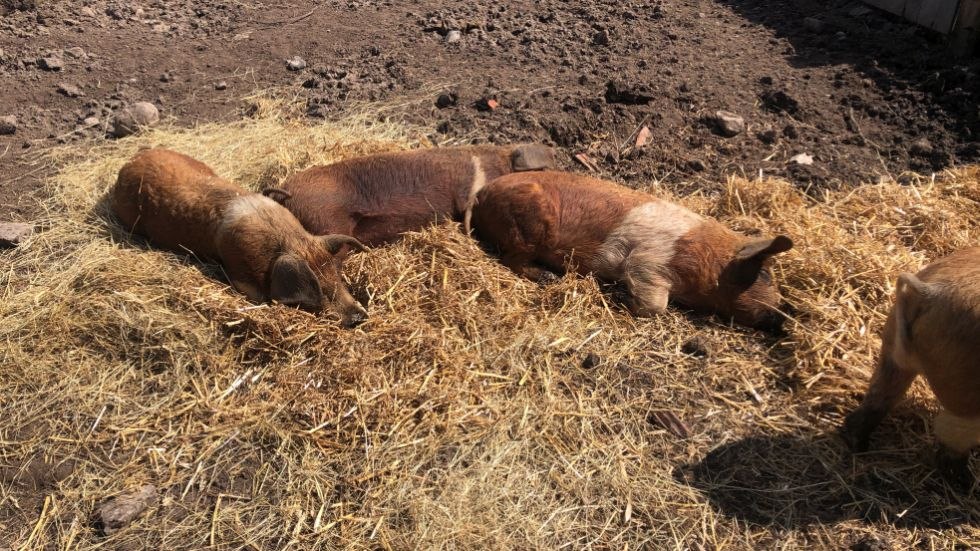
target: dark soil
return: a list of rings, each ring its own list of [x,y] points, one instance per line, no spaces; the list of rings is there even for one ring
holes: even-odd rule
[[[795,0],[642,1],[622,0],[445,3],[428,0],[323,2],[232,0],[222,2],[87,0],[83,2],[3,0],[0,6],[0,116],[16,115],[20,126],[13,136],[0,136],[0,219],[24,219],[36,214],[36,189],[49,170],[35,155],[56,143],[103,138],[113,112],[129,101],[152,101],[166,119],[181,125],[240,117],[245,95],[270,87],[305,99],[310,118],[342,116],[351,104],[374,100],[402,105],[389,113],[430,129],[434,141],[449,137],[498,142],[535,139],[559,146],[566,167],[585,170],[573,157],[582,152],[600,173],[639,186],[658,179],[680,192],[715,186],[731,173],[780,175],[811,189],[900,177],[909,170],[924,173],[980,159],[980,90],[977,58],[957,60],[950,56],[941,37],[856,2]],[[745,131],[726,138],[713,121],[718,109],[744,117]],[[299,55],[307,68],[290,72],[285,60]],[[789,161],[800,152],[813,156],[810,166]],[[50,56],[62,61],[60,70],[44,69]],[[84,95],[72,97],[62,84],[75,85]],[[637,146],[637,137],[646,125],[645,144]]]

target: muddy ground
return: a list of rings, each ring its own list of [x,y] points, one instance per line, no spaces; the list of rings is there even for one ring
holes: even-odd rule
[[[977,59],[952,59],[939,36],[851,1],[703,0],[659,1],[618,0],[448,3],[429,1],[240,1],[2,0],[4,15],[0,21],[0,116],[16,116],[17,133],[0,137],[0,217],[29,218],[40,179],[48,169],[35,155],[60,142],[103,138],[115,111],[132,101],[153,101],[165,119],[182,126],[242,116],[245,95],[268,89],[305,100],[309,118],[341,116],[352,103],[373,101],[402,103],[392,114],[429,128],[434,142],[451,136],[486,141],[541,140],[560,146],[570,167],[582,151],[599,172],[638,185],[654,178],[685,186],[712,186],[732,173],[782,175],[804,187],[836,186],[917,172],[923,174],[980,158]],[[742,117],[745,128],[729,137],[714,118],[719,109]],[[307,67],[291,71],[286,61],[298,55]],[[812,157],[812,165],[790,160],[800,154]],[[635,147],[644,126],[645,145]]]

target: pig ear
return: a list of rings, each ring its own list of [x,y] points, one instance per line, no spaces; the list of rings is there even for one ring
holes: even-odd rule
[[[278,188],[265,188],[261,190],[261,194],[272,199],[281,204],[285,201],[291,198],[292,196],[288,191]]]
[[[915,275],[911,273],[902,273],[898,278],[898,292],[905,293],[921,297],[927,297],[935,292],[934,286],[921,280]]]
[[[515,147],[511,154],[511,160],[512,168],[515,172],[532,171],[551,169],[556,168],[556,163],[553,149],[547,146],[539,144],[523,144]]]
[[[755,282],[763,268],[764,261],[774,255],[790,249],[794,243],[788,237],[781,235],[772,238],[765,238],[752,240],[745,244],[736,254],[729,267],[735,282],[745,285],[750,285]]]
[[[744,261],[752,259],[761,261],[774,255],[792,249],[793,243],[789,237],[783,235],[779,235],[773,238],[756,239],[749,242],[742,247],[738,252],[735,259],[739,261]]]
[[[354,249],[364,252],[370,251],[367,247],[354,237],[340,234],[330,234],[319,238],[324,245],[331,254],[336,254],[345,245],[347,245]]]
[[[270,298],[285,305],[296,306],[309,310],[317,310],[322,307],[323,297],[319,283],[313,271],[305,260],[293,254],[283,254],[273,264],[270,276]]]

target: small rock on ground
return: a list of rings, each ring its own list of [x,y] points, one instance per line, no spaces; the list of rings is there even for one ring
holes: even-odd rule
[[[495,110],[499,107],[499,103],[496,99],[492,98],[482,98],[475,103],[475,106],[478,111],[491,111]]]
[[[299,71],[305,69],[307,65],[306,61],[302,58],[298,56],[294,56],[293,58],[286,60],[286,65],[289,70],[294,71]]]
[[[439,95],[436,100],[436,106],[441,109],[451,107],[456,105],[458,101],[458,94],[451,92],[446,92]]]
[[[64,83],[59,83],[57,88],[59,93],[71,98],[75,98],[80,97],[85,95],[79,87],[72,84]]]
[[[0,135],[11,135],[15,133],[18,127],[17,118],[13,115],[6,116],[0,116]]]
[[[72,47],[64,50],[65,54],[75,59],[87,59],[87,55],[84,49],[80,47]]]
[[[446,34],[446,39],[447,43],[452,43],[459,42],[462,37],[461,31],[457,30],[451,30]]]
[[[106,534],[110,534],[123,528],[131,522],[149,506],[157,500],[157,488],[153,485],[145,485],[136,492],[115,497],[104,503],[99,509],[99,515],[102,522],[103,530]]]
[[[804,153],[800,153],[790,158],[790,162],[800,165],[813,165],[813,158],[810,154]]]
[[[38,59],[37,64],[42,69],[50,71],[61,71],[64,66],[63,60],[57,56],[46,56]]]
[[[33,225],[26,223],[4,222],[0,224],[0,247],[5,248],[17,246],[22,241],[28,237],[33,232]]]
[[[743,118],[737,114],[728,111],[720,110],[714,113],[712,119],[717,129],[723,136],[732,137],[742,133],[745,129],[745,122]]]
[[[144,102],[138,102],[121,110],[115,117],[112,134],[116,137],[124,137],[136,133],[140,128],[152,126],[159,121],[159,111],[152,103]]]

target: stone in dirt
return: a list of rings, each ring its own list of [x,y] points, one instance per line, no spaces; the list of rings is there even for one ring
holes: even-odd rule
[[[228,86],[227,82],[225,81],[220,81],[214,84],[215,89],[220,91],[222,90],[226,90]]]
[[[103,532],[108,535],[120,530],[129,524],[149,506],[157,500],[157,488],[153,485],[144,485],[136,492],[115,497],[104,503],[99,509],[99,516],[102,522]]]
[[[611,37],[609,31],[604,29],[596,33],[593,38],[593,44],[601,46],[609,46],[611,43]]]
[[[790,158],[790,162],[800,165],[813,165],[813,156],[804,152],[805,153],[800,153]]]
[[[294,56],[293,58],[286,60],[286,65],[289,70],[294,71],[299,71],[305,69],[307,65],[306,61],[302,58],[298,56]]]
[[[634,144],[635,149],[639,149],[645,146],[651,135],[651,132],[648,126],[643,126],[637,135]]]
[[[71,98],[75,98],[80,97],[85,95],[79,87],[72,84],[64,83],[59,83],[57,87],[58,92],[66,96]]]
[[[451,92],[445,92],[440,94],[437,98],[436,102],[436,106],[441,109],[451,107],[456,105],[458,101],[458,94]]]
[[[12,115],[6,116],[0,116],[0,135],[11,135],[16,132],[18,127],[17,120],[16,116]]]
[[[38,59],[38,66],[42,69],[50,71],[61,71],[64,66],[64,60],[57,56],[52,55],[44,57]]]
[[[483,98],[474,103],[477,110],[486,112],[495,110],[499,107],[499,103],[496,99],[490,98]]]
[[[719,133],[724,136],[728,137],[732,137],[742,133],[745,129],[745,122],[742,117],[735,113],[723,110],[720,110],[715,112],[711,119]]]
[[[75,59],[87,59],[87,55],[84,49],[80,47],[72,47],[64,50],[65,54]]]
[[[159,111],[152,103],[146,102],[137,102],[130,106],[122,109],[115,117],[112,132],[113,136],[118,137],[124,137],[135,133],[144,127],[148,127],[156,124],[159,120]]]
[[[16,246],[30,235],[33,230],[33,226],[27,223],[5,222],[0,222],[0,248],[7,248]]]
[[[446,36],[446,43],[452,43],[459,42],[462,37],[461,31],[457,30],[450,30]]]

